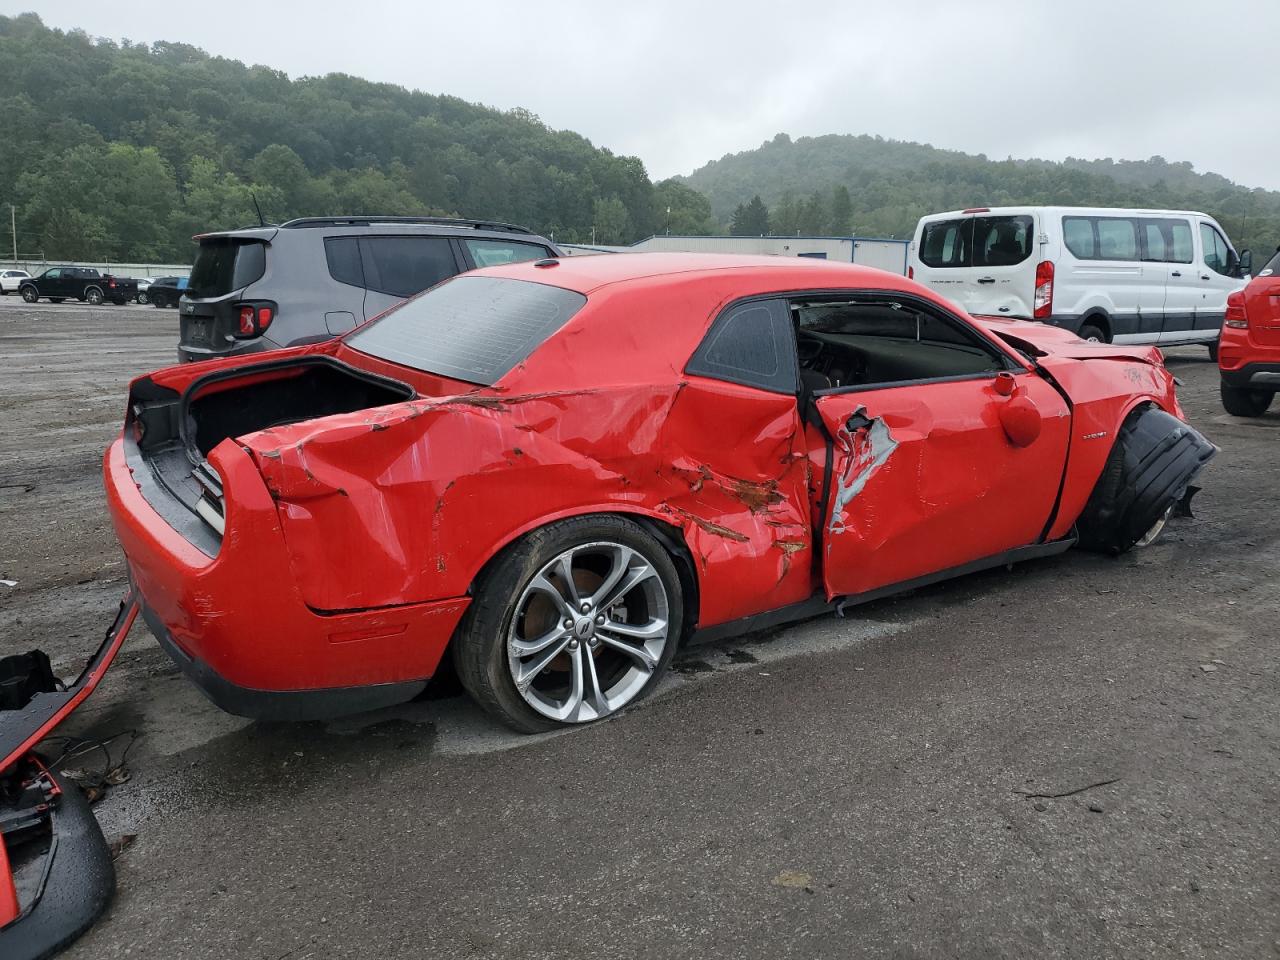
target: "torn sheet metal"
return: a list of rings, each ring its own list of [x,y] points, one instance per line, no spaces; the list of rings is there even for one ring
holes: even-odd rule
[[[842,425],[836,439],[841,459],[835,489],[832,494],[832,509],[828,530],[832,535],[845,532],[845,513],[852,500],[862,491],[875,472],[884,464],[899,446],[883,418],[871,419],[866,426],[850,430],[847,423],[860,417],[866,419],[866,408],[859,406],[846,424]]]

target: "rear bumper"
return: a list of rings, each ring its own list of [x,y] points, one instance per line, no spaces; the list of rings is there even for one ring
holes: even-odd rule
[[[237,340],[231,343],[225,348],[217,348],[180,343],[178,349],[178,359],[180,363],[199,362],[255,354],[282,348],[265,336],[251,340]]]
[[[220,707],[246,716],[298,718],[335,715],[408,699],[422,689],[435,670],[470,599],[465,597],[371,609],[319,612],[308,607],[298,589],[273,500],[248,457],[234,444],[222,444],[209,458],[222,477],[227,507],[227,533],[214,557],[202,552],[165,521],[143,497],[125,459],[122,439],[106,452],[104,478],[109,510],[149,627],[187,675]],[[359,558],[326,549],[310,562],[338,565],[359,564]]]
[[[43,883],[37,886],[33,900],[24,904],[17,918],[0,929],[0,956],[8,960],[35,960],[51,956],[81,935],[107,907],[115,891],[115,876],[110,853],[99,826],[77,785],[60,782],[56,775],[28,758],[8,773],[16,777],[45,777],[56,795],[43,813],[51,838],[44,853],[23,870],[29,884],[32,873],[43,876]],[[7,857],[0,849],[0,899],[18,900]],[[13,849],[15,855],[23,852],[20,844]]]
[[[1234,369],[1220,368],[1222,382],[1230,387],[1256,389],[1266,389],[1280,392],[1280,358],[1273,362],[1259,362],[1245,363]]]
[[[221,709],[229,713],[261,720],[284,721],[316,720],[377,709],[407,701],[425,690],[428,680],[421,680],[336,688],[280,691],[255,689],[238,685],[221,676],[209,665],[184,651],[173,639],[165,625],[155,613],[144,605],[141,615],[153,635],[190,681]]]

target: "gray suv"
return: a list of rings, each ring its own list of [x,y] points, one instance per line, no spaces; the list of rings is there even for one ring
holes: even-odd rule
[[[323,341],[346,332],[397,303],[449,277],[477,267],[562,256],[554,244],[522,227],[502,223],[448,218],[396,217],[330,217],[295,219],[284,224],[200,235],[198,250],[186,291],[180,301],[180,362],[199,361]]]

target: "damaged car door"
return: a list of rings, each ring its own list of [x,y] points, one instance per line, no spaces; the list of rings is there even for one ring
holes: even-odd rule
[[[792,301],[803,381],[812,391],[809,437],[824,473],[820,510],[824,585],[828,597],[854,596],[995,556],[1040,541],[1054,512],[1064,470],[1071,414],[1062,396],[1031,367],[956,317],[912,296],[867,296]]]

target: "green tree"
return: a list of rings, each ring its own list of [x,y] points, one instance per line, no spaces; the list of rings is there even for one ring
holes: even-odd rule
[[[763,236],[769,233],[770,221],[770,213],[759,195],[755,195],[747,204],[738,206],[734,213],[731,229],[732,234],[738,236]]]
[[[619,198],[611,197],[596,200],[593,209],[593,221],[596,241],[605,244],[618,244],[624,242],[629,232],[629,220],[627,208]]]
[[[829,229],[832,236],[847,236],[853,233],[853,203],[848,189],[844,184],[839,184],[834,188],[829,223]]]
[[[655,218],[661,231],[677,235],[694,236],[703,236],[715,234],[719,229],[711,214],[710,200],[677,179],[671,178],[655,184],[653,193]]]

